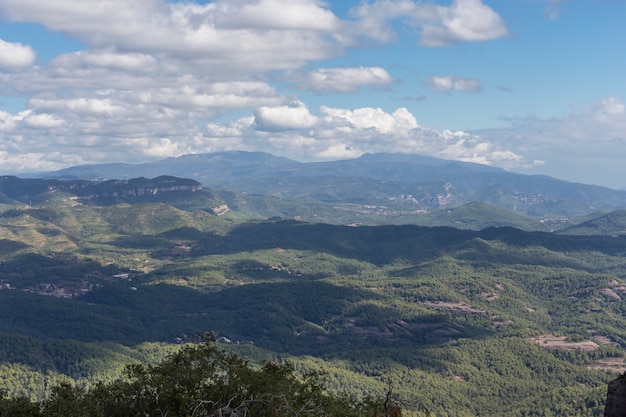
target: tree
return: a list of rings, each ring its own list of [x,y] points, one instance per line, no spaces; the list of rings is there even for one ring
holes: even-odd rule
[[[107,384],[99,384],[89,391],[65,384],[55,387],[50,398],[43,403],[41,417],[246,417],[342,417],[381,416],[380,411],[384,411],[384,416],[401,416],[401,410],[396,407],[389,414],[388,397],[385,402],[368,399],[361,402],[345,396],[331,394],[324,388],[323,375],[313,373],[302,376],[296,374],[291,364],[268,362],[255,368],[246,361],[217,347],[213,337],[208,335],[202,343],[185,346],[157,365],[136,364],[127,367],[124,379]]]
[[[6,398],[6,392],[0,391],[0,417],[41,417],[41,415],[38,404],[32,403],[27,399],[22,397],[16,398]]]

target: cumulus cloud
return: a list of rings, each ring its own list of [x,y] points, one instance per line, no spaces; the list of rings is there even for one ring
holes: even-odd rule
[[[16,125],[16,117],[9,113],[5,111],[0,110],[0,131],[6,131],[4,132],[10,131],[14,129]]]
[[[518,167],[524,162],[523,157],[513,151],[499,148],[496,144],[492,143],[477,135],[473,135],[462,131],[452,131],[446,130],[441,133],[442,137],[449,145],[440,152],[440,156],[449,159],[482,164],[509,168]]]
[[[75,98],[73,99],[32,99],[29,104],[33,107],[39,110],[54,111],[59,113],[70,112],[77,115],[94,115],[99,116],[106,115],[110,116],[123,113],[125,109],[121,106],[113,104],[111,100],[107,98],[103,99],[95,98]]]
[[[371,2],[364,1],[358,6],[351,9],[350,14],[355,21],[354,30],[363,35],[379,41],[386,42],[392,41],[396,38],[396,34],[391,25],[392,21],[402,18],[408,18],[419,19],[424,13],[422,6],[411,0],[398,0],[392,1],[378,0]]]
[[[402,107],[390,112],[379,108],[367,107],[352,109],[322,106],[314,113],[303,103],[298,101],[287,104],[258,106],[252,115],[226,122],[211,121],[200,127],[196,117],[189,117],[189,112],[170,110],[145,102],[131,105],[103,92],[101,98],[64,100],[39,98],[31,100],[32,109],[13,115],[7,112],[0,113],[0,128],[7,140],[0,143],[0,160],[5,170],[27,162],[32,164],[28,170],[65,166],[78,163],[97,163],[114,161],[137,162],[181,154],[233,150],[260,150],[300,160],[321,160],[356,157],[368,152],[395,152],[416,153],[445,158],[483,163],[498,166],[513,167],[531,163],[513,146],[475,134],[459,131],[441,131],[420,125],[414,115],[407,109]],[[37,161],[12,156],[20,153],[41,160]],[[607,103],[606,109],[614,111],[620,107],[615,104]],[[216,90],[223,88],[230,92],[228,86],[216,86]]]
[[[0,12],[4,18],[16,22],[32,22],[81,41],[88,49],[61,54],[42,65],[35,65],[35,54],[29,46],[0,41],[0,94],[28,97],[27,110],[15,114],[0,110],[0,165],[6,170],[56,169],[70,165],[116,161],[137,162],[174,155],[235,149],[262,150],[302,160],[354,157],[366,152],[412,152],[479,160],[494,164],[504,160],[514,161],[518,154],[496,144],[486,145],[484,139],[470,134],[456,136],[422,126],[406,107],[390,111],[373,107],[350,109],[322,106],[315,110],[278,89],[277,81],[318,93],[353,93],[364,87],[381,87],[393,83],[393,76],[380,66],[325,67],[304,71],[305,65],[342,54],[345,48],[364,45],[373,40],[387,43],[396,37],[391,25],[400,20],[414,27],[421,43],[436,47],[456,42],[494,39],[507,32],[497,14],[478,0],[456,0],[448,7],[415,0],[378,0],[361,2],[343,21],[322,0],[217,0],[210,2],[170,2],[163,0],[110,0],[98,2],[19,0],[0,0]],[[452,77],[450,90],[469,91],[480,89],[476,80]],[[618,104],[606,103],[605,112],[619,110]]]
[[[426,82],[427,86],[433,91],[438,92],[443,92],[458,91],[468,93],[472,93],[479,92],[481,89],[480,83],[477,79],[459,77],[452,75],[446,76],[433,76],[427,79]]]
[[[249,72],[296,68],[306,63],[335,55],[343,45],[336,33],[341,23],[321,2],[310,0],[280,1],[276,0],[242,1],[219,0],[205,4],[183,2],[167,3],[163,0],[138,0],[134,1],[114,0],[103,2],[77,2],[65,0],[41,3],[37,0],[5,0],[0,7],[6,17],[15,21],[38,22],[50,29],[77,37],[94,49],[112,49],[130,55],[90,56],[86,58],[107,63],[136,66],[147,54],[182,60],[186,66],[194,66],[199,71],[211,66],[214,72]]]
[[[297,102],[287,106],[269,107],[264,106],[257,109],[255,113],[255,124],[258,129],[264,131],[279,131],[295,129],[304,129],[312,127],[318,122],[318,118],[312,115],[303,103]]]
[[[395,38],[396,34],[389,22],[399,19],[407,21],[419,31],[421,35],[419,43],[425,46],[445,46],[459,42],[487,41],[507,35],[508,31],[503,20],[495,11],[480,0],[454,0],[450,6],[441,6],[428,2],[420,2],[409,0],[379,0],[372,2],[365,2],[351,11],[357,22],[356,26],[362,34],[387,43]]]
[[[300,103],[295,105],[258,109],[253,118],[244,118],[224,124],[209,123],[203,133],[204,143],[210,143],[213,149],[225,149],[235,143],[238,149],[261,150],[299,160],[321,160],[357,157],[365,153],[388,152],[417,153],[445,158],[483,163],[498,166],[512,167],[530,163],[523,156],[497,143],[492,143],[482,137],[466,132],[439,131],[420,125],[413,114],[405,108],[399,108],[390,113],[378,108],[369,107],[350,109],[323,106],[314,114]]]
[[[128,71],[147,71],[155,68],[157,64],[156,59],[151,55],[139,53],[118,53],[111,50],[97,51],[81,51],[77,53],[82,61],[87,65]]]
[[[331,12],[323,8],[321,1],[293,0],[288,2],[277,0],[250,1],[244,1],[216,2],[216,14],[219,18],[219,26],[232,28],[283,29],[333,31],[338,29],[340,25],[339,19]]]
[[[422,27],[420,43],[426,46],[442,46],[463,41],[484,41],[498,38],[507,35],[508,31],[502,18],[492,9],[478,0],[455,0],[450,7],[436,6],[432,16]]]
[[[0,38],[0,71],[16,71],[29,66],[33,64],[36,57],[34,52],[30,46],[16,43],[7,42]]]
[[[389,84],[394,81],[390,74],[384,69],[380,67],[340,67],[338,68],[320,68],[301,74],[294,74],[291,76],[301,89],[309,90],[319,92],[335,92],[346,93],[358,91],[361,86],[379,86]]]
[[[56,117],[53,115],[45,113],[41,113],[39,114],[30,114],[24,118],[25,124],[31,127],[40,128],[55,128],[60,126],[64,124],[64,120]]]
[[[275,93],[274,88],[264,82],[243,81],[204,83],[192,78],[185,78],[167,87],[156,86],[134,90],[109,89],[88,91],[66,91],[64,97],[54,94],[42,94],[28,101],[28,110],[15,114],[4,111],[0,113],[0,130],[3,134],[0,149],[8,154],[28,153],[32,156],[41,155],[44,160],[58,150],[67,156],[66,164],[72,163],[80,155],[80,163],[95,163],[115,161],[136,162],[194,152],[207,152],[221,149],[202,136],[201,121],[209,119],[227,110],[267,106],[280,107],[286,100]],[[4,171],[17,164],[0,161]],[[32,165],[32,170],[44,163]],[[55,167],[61,162],[56,159]]]
[[[405,108],[398,109],[391,114],[387,113],[379,108],[361,108],[353,110],[334,108],[324,106],[320,110],[328,124],[332,126],[337,124],[350,127],[353,130],[372,130],[378,133],[385,134],[391,134],[406,135],[407,132],[418,127],[417,119]]]

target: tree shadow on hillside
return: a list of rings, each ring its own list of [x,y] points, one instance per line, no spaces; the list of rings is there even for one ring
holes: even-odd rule
[[[217,254],[232,254],[242,252],[277,248],[316,251],[326,253],[334,256],[360,260],[381,265],[400,259],[419,261],[431,258],[445,250],[471,237],[471,232],[448,228],[430,228],[415,226],[395,226],[355,227],[305,223],[293,221],[280,221],[276,222],[247,223],[233,229],[224,236],[211,233],[190,233],[187,227],[179,232],[171,231],[158,236],[170,239],[192,242],[191,256],[201,256]],[[119,239],[111,244],[127,245],[131,242],[127,239]]]
[[[120,237],[109,243],[118,246],[128,248],[153,249],[158,256],[166,256],[181,242],[188,243],[192,248],[186,255],[194,257],[218,254],[233,254],[241,252],[279,248],[323,252],[334,256],[359,260],[381,265],[401,260],[419,263],[462,248],[467,249],[467,242],[477,238],[488,240],[499,240],[513,247],[541,246],[553,251],[596,250],[611,254],[626,254],[626,239],[597,236],[564,236],[541,232],[524,232],[518,229],[506,227],[485,229],[481,231],[462,230],[448,227],[424,227],[412,225],[392,226],[367,226],[355,227],[308,223],[293,221],[246,222],[224,235],[200,231],[187,227],[173,230],[154,236],[130,236]],[[517,261],[517,256],[510,261]]]
[[[160,335],[160,340],[169,341],[181,335],[193,336],[209,331],[239,343],[251,342],[265,349],[292,354],[334,356],[353,350],[367,350],[373,347],[384,348],[398,347],[435,346],[457,338],[470,336],[469,331],[474,331],[471,337],[480,337],[477,330],[459,324],[452,315],[434,313],[408,322],[402,320],[403,312],[390,305],[386,306],[385,297],[367,290],[342,287],[319,281],[288,282],[251,284],[227,288],[220,291],[205,293],[187,288],[163,284],[142,286],[135,290],[122,287],[101,289],[85,296],[84,301],[123,310],[133,319],[131,323],[139,321],[146,335]],[[483,335],[487,336],[488,329],[480,329]]]
[[[19,251],[31,247],[24,243],[19,241],[15,241],[8,239],[0,239],[0,256],[4,256],[12,254]]]

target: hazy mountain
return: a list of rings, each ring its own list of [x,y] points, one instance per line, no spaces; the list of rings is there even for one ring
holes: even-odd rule
[[[143,164],[111,164],[74,167],[51,173],[40,173],[38,177],[102,180],[167,175],[194,179],[213,189],[223,189],[242,193],[263,195],[294,199],[302,198],[372,207],[399,215],[433,211],[478,201],[516,211],[522,214],[542,218],[554,218],[582,216],[598,211],[609,211],[626,208],[626,192],[598,186],[572,183],[545,176],[531,176],[514,173],[488,166],[407,154],[368,154],[356,159],[327,162],[302,163],[259,152],[222,152],[207,154],[189,155]]]

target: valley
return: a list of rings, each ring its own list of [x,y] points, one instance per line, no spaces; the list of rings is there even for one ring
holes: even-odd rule
[[[297,372],[323,371],[329,390],[358,398],[369,396],[380,398],[391,388],[408,415],[464,416],[601,416],[608,382],[625,369],[626,329],[623,300],[626,295],[626,245],[622,210],[589,213],[554,233],[541,220],[479,201],[422,213],[422,222],[360,222],[353,214],[333,222],[320,220],[345,210],[343,203],[267,196],[212,189],[194,180],[166,177],[103,181],[3,178],[0,229],[0,390],[34,400],[46,399],[54,386],[67,381],[87,388],[99,381],[115,381],[129,363],[156,363],[210,331],[221,346],[259,365],[264,360],[290,362]]]

